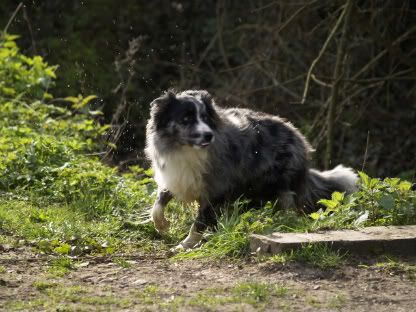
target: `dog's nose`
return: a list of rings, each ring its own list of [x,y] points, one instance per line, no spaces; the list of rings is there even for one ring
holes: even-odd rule
[[[211,141],[213,137],[213,133],[211,132],[204,132],[202,136],[203,136],[203,140],[206,142],[210,142]]]

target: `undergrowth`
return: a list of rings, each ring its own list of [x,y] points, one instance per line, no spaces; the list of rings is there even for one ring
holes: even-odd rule
[[[132,166],[123,174],[102,162],[98,156],[106,143],[101,139],[108,129],[96,121],[99,111],[91,109],[95,96],[72,96],[59,100],[54,98],[50,90],[54,83],[56,66],[49,66],[39,55],[31,58],[21,54],[15,42],[16,37],[2,33],[0,41],[0,242],[7,241],[6,237],[14,237],[19,241],[23,240],[41,252],[69,256],[96,253],[111,254],[117,252],[166,250],[184,238],[191,224],[195,209],[184,209],[178,202],[171,202],[166,213],[172,222],[169,234],[161,236],[156,232],[152,224],[144,222],[149,216],[148,212],[154,200],[155,186],[151,171]],[[240,200],[224,208],[216,231],[206,235],[207,242],[195,250],[179,254],[176,258],[219,258],[228,257],[239,258],[249,255],[248,236],[252,233],[311,231],[327,229],[354,228],[373,225],[416,224],[416,193],[409,182],[396,178],[378,179],[370,178],[364,173],[360,173],[360,190],[349,196],[335,192],[330,200],[321,200],[322,209],[309,215],[279,209],[279,203],[269,203],[262,207],[247,211],[246,201]]]

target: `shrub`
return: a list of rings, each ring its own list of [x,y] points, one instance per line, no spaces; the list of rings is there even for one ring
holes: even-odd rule
[[[315,220],[313,228],[342,228],[379,225],[397,225],[416,224],[416,193],[412,188],[412,184],[407,181],[403,181],[398,178],[387,178],[383,180],[368,177],[365,173],[360,172],[360,187],[358,191],[348,196],[338,192],[333,193],[331,199],[324,199],[319,202],[326,208],[311,214],[311,218]]]

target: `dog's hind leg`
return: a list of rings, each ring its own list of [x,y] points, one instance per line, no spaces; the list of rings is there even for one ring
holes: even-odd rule
[[[157,198],[151,211],[152,220],[153,220],[156,229],[159,233],[163,233],[167,231],[169,227],[169,221],[165,218],[164,214],[164,210],[168,203],[173,197],[173,194],[169,191],[165,189],[159,189],[158,191]]]
[[[217,218],[218,214],[211,205],[201,205],[196,219],[191,228],[188,235],[175,249],[183,249],[181,248],[187,249],[195,247],[200,241],[202,237],[204,231],[209,227],[215,227],[217,224]]]

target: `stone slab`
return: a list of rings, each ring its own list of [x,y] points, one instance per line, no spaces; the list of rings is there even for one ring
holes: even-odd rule
[[[262,254],[274,254],[299,248],[303,245],[318,243],[325,243],[334,249],[347,251],[356,254],[378,254],[385,253],[389,254],[416,255],[416,224],[409,226],[385,226],[369,227],[358,230],[349,230],[327,231],[311,233],[274,233],[270,235],[264,235],[252,234],[250,237],[250,248],[252,252],[256,252]]]

